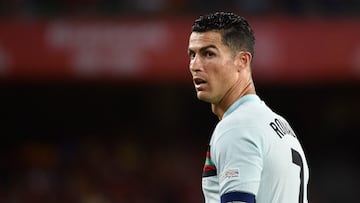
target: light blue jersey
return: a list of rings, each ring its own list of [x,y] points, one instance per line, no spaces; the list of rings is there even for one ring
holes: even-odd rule
[[[206,203],[220,203],[220,199],[221,195],[231,192],[245,192],[255,195],[256,203],[307,203],[307,185],[309,177],[309,172],[307,162],[302,147],[297,138],[294,132],[286,120],[272,111],[266,105],[256,94],[251,94],[243,97],[236,101],[225,113],[221,121],[217,124],[210,141],[209,150],[207,154],[204,169],[202,182],[204,195]]]

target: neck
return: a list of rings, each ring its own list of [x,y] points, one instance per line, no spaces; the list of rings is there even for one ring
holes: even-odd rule
[[[219,103],[213,104],[212,105],[212,111],[218,118],[220,120],[222,119],[224,114],[226,111],[235,101],[248,94],[256,94],[255,88],[252,80],[250,78],[250,80],[244,88],[236,88],[242,86],[236,86],[236,87],[229,90],[229,91]]]

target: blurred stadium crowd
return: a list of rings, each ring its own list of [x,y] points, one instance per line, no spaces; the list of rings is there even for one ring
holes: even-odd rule
[[[2,153],[2,167],[0,172],[7,175],[1,178],[0,202],[49,203],[117,203],[122,202],[131,203],[150,202],[148,203],[171,202],[176,203],[185,202],[192,203],[201,202],[198,185],[199,177],[200,163],[194,163],[198,159],[190,158],[199,153],[194,146],[186,146],[190,148],[186,150],[174,147],[159,146],[155,150],[154,146],[146,146],[151,143],[136,142],[131,138],[127,138],[124,131],[116,137],[110,137],[106,135],[66,138],[56,138],[51,142],[48,138],[44,139],[34,138],[21,144],[17,143],[12,149]],[[10,159],[3,156],[12,157]]]
[[[216,121],[207,105],[199,102],[194,98],[192,86],[182,85],[180,89],[170,87],[164,88],[127,85],[128,90],[124,90],[123,84],[98,87],[94,84],[73,84],[68,87],[57,84],[40,83],[36,85],[13,81],[1,81],[0,94],[1,102],[1,114],[6,121],[0,133],[3,139],[0,145],[0,202],[9,203],[142,203],[195,203],[202,202],[201,185],[201,173],[208,137]],[[311,97],[318,102],[311,102],[304,99],[312,86],[300,87],[301,93],[292,90],[291,86],[274,96],[273,93],[276,88],[259,86],[259,90],[270,104],[290,118],[304,139],[305,146],[311,157],[310,163],[315,181],[310,187],[313,192],[310,196],[311,203],[320,203],[351,202],[353,193],[359,186],[358,168],[359,158],[356,152],[355,136],[359,129],[359,84],[345,84],[344,88],[350,90],[335,89],[336,93],[342,92],[339,98],[332,92],[335,85],[313,91]],[[314,16],[350,18],[357,18],[360,14],[360,1],[340,0],[177,0],[0,0],[0,21],[11,19],[30,20],[60,18],[85,17],[97,18],[110,17],[114,18],[144,16],[193,16],[216,10],[228,10],[246,14],[266,17],[272,15],[309,17]],[[283,95],[294,98],[291,102],[281,102]],[[344,102],[347,95],[352,95],[351,100]],[[48,91],[42,91],[45,86],[49,86]],[[296,108],[298,104],[306,109]]]

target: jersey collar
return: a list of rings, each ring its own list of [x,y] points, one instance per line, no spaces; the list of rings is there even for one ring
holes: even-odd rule
[[[260,98],[255,94],[248,94],[246,95],[245,95],[234,102],[226,111],[223,116],[223,118],[227,117],[229,115],[236,109],[241,105],[247,102],[254,101],[260,101]]]

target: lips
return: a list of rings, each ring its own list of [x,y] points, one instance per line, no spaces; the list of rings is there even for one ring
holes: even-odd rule
[[[205,80],[202,78],[198,77],[194,77],[193,80],[195,87],[198,91],[203,90],[204,86],[207,84],[206,80]]]
[[[198,85],[206,83],[207,82],[203,79],[199,78],[194,78],[193,80],[196,86],[197,85]]]

